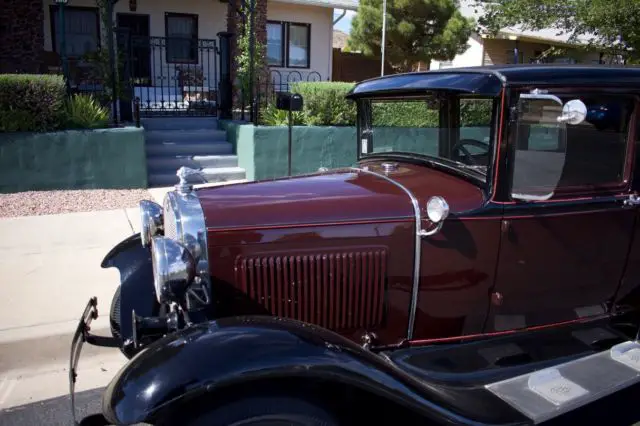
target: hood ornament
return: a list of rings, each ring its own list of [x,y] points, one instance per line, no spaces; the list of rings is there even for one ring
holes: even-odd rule
[[[179,183],[175,185],[175,189],[182,194],[187,194],[193,190],[193,184],[188,182],[188,177],[194,175],[201,177],[204,181],[204,177],[200,170],[193,169],[188,167],[182,166],[177,170],[176,174],[179,179]]]

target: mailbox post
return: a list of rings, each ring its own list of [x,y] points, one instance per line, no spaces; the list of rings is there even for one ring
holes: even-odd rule
[[[303,107],[303,97],[299,94],[293,94],[289,92],[279,92],[277,95],[276,104],[276,108],[288,111],[288,176],[292,176],[292,133],[293,123],[292,112],[297,111],[301,111]]]

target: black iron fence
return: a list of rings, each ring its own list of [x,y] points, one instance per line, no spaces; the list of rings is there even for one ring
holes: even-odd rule
[[[268,76],[256,79],[255,92],[255,102],[251,103],[249,94],[241,91],[238,106],[234,111],[234,118],[241,120],[250,120],[252,103],[254,108],[253,115],[253,120],[254,124],[260,124],[262,111],[275,103],[278,92],[287,92],[292,90],[291,85],[297,82],[314,82],[323,81],[321,74],[315,71],[301,71],[295,70],[291,71],[269,70]]]
[[[217,114],[217,91],[219,79],[219,50],[215,39],[202,39],[129,36],[123,35],[118,40],[119,52],[123,53],[122,89],[124,97],[132,105],[132,100],[139,99],[140,115],[147,116],[180,115],[196,116],[200,115],[213,116]]]

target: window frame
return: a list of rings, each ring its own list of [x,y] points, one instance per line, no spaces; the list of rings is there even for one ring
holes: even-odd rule
[[[580,87],[567,89],[551,86],[536,86],[535,89],[548,90],[549,94],[565,98],[602,96],[612,98],[619,98],[624,101],[632,101],[632,107],[626,127],[624,162],[621,181],[596,186],[584,185],[560,187],[555,190],[553,197],[544,201],[525,201],[512,198],[514,165],[513,159],[515,155],[518,121],[516,116],[507,123],[507,161],[505,165],[506,169],[506,194],[508,202],[519,204],[528,203],[539,203],[562,202],[589,197],[604,197],[628,192],[631,187],[633,163],[635,152],[636,126],[638,127],[638,116],[640,112],[640,96],[620,90],[605,90],[588,87]],[[511,113],[515,115],[520,94],[529,92],[533,87],[519,88],[511,91]]]
[[[310,69],[311,59],[311,23],[295,22],[291,21],[267,20],[267,24],[276,24],[281,26],[281,33],[282,39],[281,44],[281,48],[283,56],[279,65],[273,64],[268,64],[269,67],[299,69]],[[308,41],[307,52],[307,57],[306,64],[301,66],[295,65],[291,65],[289,55],[290,51],[289,47],[290,41],[291,26],[302,27],[306,27],[307,43]]]
[[[285,67],[286,51],[285,47],[287,36],[286,38],[285,24],[287,24],[283,21],[267,20],[267,25],[272,24],[279,25],[280,27],[281,40],[280,41],[281,56],[279,64],[272,64],[268,63],[268,57],[267,60],[267,65],[271,67],[278,67],[283,68]],[[268,45],[268,39],[267,42]]]
[[[199,64],[198,46],[199,42],[199,15],[197,14],[184,13],[172,12],[165,12],[165,59],[166,64]],[[195,55],[195,59],[191,60],[176,60],[172,58],[170,60],[169,51],[169,39],[172,38],[169,34],[168,22],[171,17],[193,18],[195,25],[195,40],[196,46]]]
[[[99,9],[100,8],[87,6],[67,6],[65,8],[65,13],[70,10],[73,10],[89,12],[93,12],[95,20],[97,37],[96,42],[96,51],[101,48],[101,29]],[[57,40],[58,32],[55,24],[56,22],[56,17],[59,13],[59,5],[49,5],[49,19],[52,45],[51,46],[51,51],[59,55],[61,54],[57,49]],[[81,58],[81,56],[73,56],[66,53],[66,58],[72,60]]]

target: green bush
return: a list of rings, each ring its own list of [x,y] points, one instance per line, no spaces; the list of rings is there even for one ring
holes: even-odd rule
[[[107,126],[109,119],[109,110],[104,107],[93,97],[89,95],[77,94],[68,100],[66,105],[67,117],[66,128],[77,129],[88,129],[103,128]]]
[[[64,124],[65,116],[65,108],[66,89],[63,77],[54,75],[3,74],[0,77],[0,132],[36,131],[41,132],[59,129]]]
[[[372,112],[373,126],[386,127],[419,127],[423,128],[428,127],[439,127],[439,121],[438,110],[431,108],[425,101],[396,101],[392,102],[374,102],[372,106]]]
[[[344,98],[355,84],[338,82],[296,82],[291,85],[291,92],[302,94],[304,105],[303,111],[294,115],[294,124],[298,125],[319,126],[354,126],[356,121],[356,108],[355,103]],[[439,126],[439,118],[437,109],[431,106],[426,102],[410,101],[387,102],[374,102],[372,114],[373,126],[406,127],[426,127],[431,128]],[[492,102],[482,99],[463,99],[460,106],[461,126],[487,126],[491,125]],[[287,125],[288,120],[286,111],[277,110],[273,104],[268,104],[261,112],[261,123],[270,126],[278,126]]]

